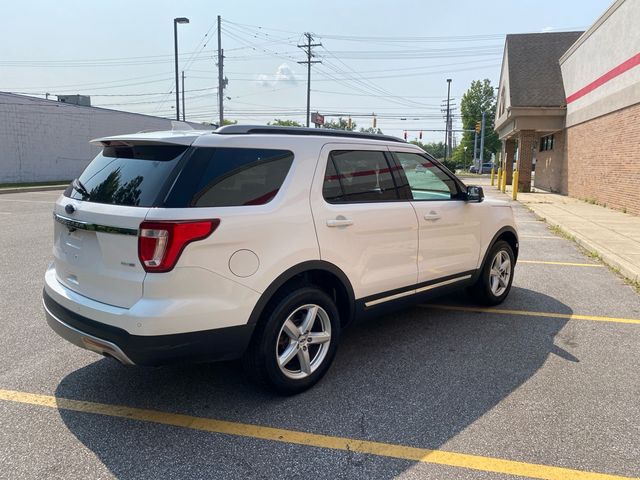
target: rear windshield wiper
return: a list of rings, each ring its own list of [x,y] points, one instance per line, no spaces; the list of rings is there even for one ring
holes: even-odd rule
[[[86,197],[86,199],[90,198],[90,194],[89,192],[79,179],[80,178],[77,178],[72,181],[72,188],[78,192],[83,196],[83,201]]]

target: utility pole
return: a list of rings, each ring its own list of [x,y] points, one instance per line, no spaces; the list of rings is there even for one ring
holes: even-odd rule
[[[317,63],[323,63],[318,60],[311,60],[314,56],[312,51],[312,47],[317,47],[323,45],[320,43],[312,43],[313,37],[309,32],[304,34],[307,39],[307,43],[302,45],[296,45],[305,51],[307,55],[307,61],[297,61],[298,64],[307,64],[307,96],[306,119],[306,127],[310,127],[310,95],[311,73],[311,65]]]
[[[224,59],[223,51],[221,45],[221,17],[219,14],[217,17],[217,29],[218,51],[218,88],[219,110],[219,126],[222,127],[224,122],[223,103],[224,94],[223,65],[223,57]]]
[[[485,116],[486,112],[482,111],[481,132],[480,144],[479,161],[479,167],[481,173],[482,169],[484,149],[485,131]]]
[[[453,120],[453,108],[450,108],[448,132],[448,143],[449,157],[453,156],[452,155],[453,147],[453,124],[452,126]]]
[[[182,121],[185,121],[186,117],[185,110],[185,78],[184,71],[182,71],[181,74],[181,84],[182,92],[181,90],[182,102]]]
[[[448,154],[450,156],[450,132],[451,128],[450,121],[450,87],[452,79],[447,79],[447,85],[448,83],[447,92],[447,103],[446,120],[445,143],[445,152],[444,159],[446,162]]]

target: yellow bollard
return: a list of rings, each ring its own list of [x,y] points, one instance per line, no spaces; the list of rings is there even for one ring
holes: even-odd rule
[[[518,181],[519,173],[516,169],[513,173],[513,179],[512,198],[513,200],[517,200],[518,185]]]
[[[495,173],[494,166],[492,166],[491,171],[491,186],[494,186],[494,177]]]
[[[498,168],[497,177],[497,188],[499,189],[501,188],[502,176],[502,168],[500,167]],[[493,183],[492,184],[493,186]]]
[[[500,187],[501,192],[504,193],[506,192],[506,181],[507,175],[506,168],[502,176],[502,183]]]

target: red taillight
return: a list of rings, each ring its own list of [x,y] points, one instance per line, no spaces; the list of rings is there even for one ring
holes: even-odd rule
[[[167,272],[173,269],[186,245],[192,242],[207,238],[219,225],[220,219],[184,221],[146,221],[141,223],[138,235],[138,255],[143,268],[148,272]]]

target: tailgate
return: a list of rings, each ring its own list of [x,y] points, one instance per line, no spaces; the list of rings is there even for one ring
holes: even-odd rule
[[[107,205],[79,201],[61,197],[56,204],[54,215],[54,264],[58,280],[68,288],[86,297],[108,304],[127,308],[133,305],[142,295],[143,282],[146,273],[138,260],[138,227],[148,212],[149,208]],[[75,210],[71,216],[65,210],[65,205],[74,205]]]

